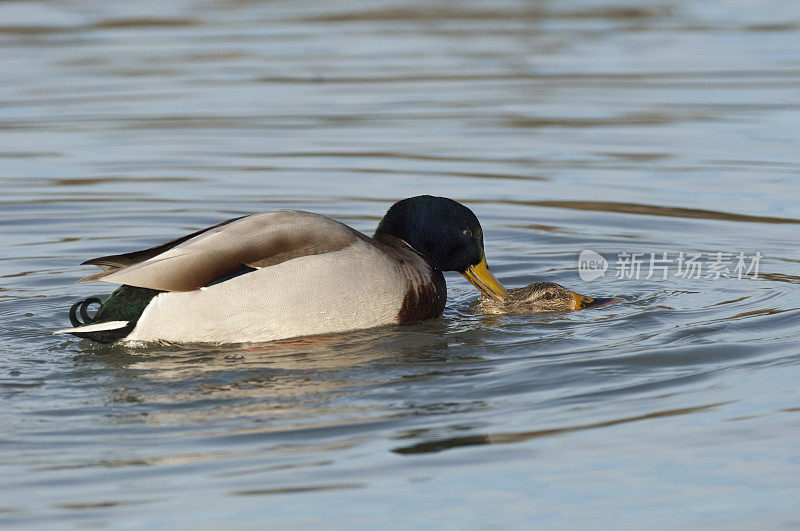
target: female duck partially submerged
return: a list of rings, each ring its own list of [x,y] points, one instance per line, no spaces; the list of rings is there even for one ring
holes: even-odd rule
[[[501,300],[483,298],[474,308],[482,313],[499,314],[524,314],[560,313],[599,307],[623,301],[619,298],[592,298],[573,292],[558,284],[550,282],[534,282],[524,287],[509,289],[505,298]]]
[[[446,197],[418,196],[395,203],[381,220],[372,238],[326,216],[301,211],[283,210],[232,219],[175,240],[141,251],[92,259],[86,262],[105,270],[77,282],[100,280],[121,285],[90,318],[86,307],[101,300],[93,297],[75,304],[69,312],[74,328],[57,331],[104,342],[131,341],[207,342],[226,343],[267,341],[306,335],[338,332],[437,317],[442,313],[447,296],[443,271],[459,271],[487,297],[500,300],[507,294],[486,265],[481,224],[468,208]]]

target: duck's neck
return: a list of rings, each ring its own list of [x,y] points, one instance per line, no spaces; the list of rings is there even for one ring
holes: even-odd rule
[[[419,254],[410,244],[403,239],[399,237],[384,233],[380,233],[376,232],[373,236],[373,239],[384,244],[394,247],[401,248],[406,248],[411,250],[418,254]]]
[[[407,282],[407,289],[398,318],[398,322],[403,323],[433,318],[441,315],[447,299],[447,293],[446,282],[442,271],[432,267],[426,258],[419,253],[405,241],[394,236],[376,233],[373,239],[376,246],[384,252],[394,261],[403,277]]]
[[[373,239],[392,246],[409,248],[419,255],[434,269],[439,270],[434,265],[435,250],[432,246],[434,240],[425,226],[415,223],[408,217],[400,215],[395,212],[390,211],[380,222],[374,234]]]

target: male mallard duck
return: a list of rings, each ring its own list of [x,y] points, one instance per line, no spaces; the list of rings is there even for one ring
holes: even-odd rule
[[[442,271],[458,271],[486,296],[500,301],[507,292],[487,267],[481,225],[471,210],[452,199],[420,195],[397,202],[385,214],[372,238],[326,216],[302,211],[282,210],[236,218],[142,251],[97,258],[84,262],[104,269],[77,282],[100,280],[121,285],[104,303],[93,297],[74,304],[69,313],[74,328],[57,331],[104,342],[130,341],[207,342],[227,343],[267,341],[307,335],[337,332],[433,318],[442,314],[446,299],[446,285]],[[93,318],[88,315],[88,305],[102,303]]]
[[[619,298],[593,298],[578,294],[558,284],[550,282],[534,282],[526,286],[507,290],[507,296],[501,300],[484,298],[474,308],[484,313],[499,314],[532,314],[566,312],[591,308],[595,308],[623,301]]]

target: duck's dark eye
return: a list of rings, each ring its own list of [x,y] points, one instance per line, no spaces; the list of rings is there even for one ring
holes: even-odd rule
[[[471,238],[473,237],[473,233],[472,230],[468,229],[464,229],[462,232],[467,238]]]
[[[547,293],[546,291],[543,297],[547,300],[550,300],[554,298],[554,294],[553,293],[548,291]]]

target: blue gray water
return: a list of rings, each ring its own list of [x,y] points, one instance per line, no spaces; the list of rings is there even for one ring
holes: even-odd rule
[[[0,525],[89,527],[228,527],[425,528],[592,527],[795,528],[800,526],[800,299],[798,102],[800,98],[800,8],[795,1],[739,2],[648,1],[625,5],[608,0],[451,2],[35,1],[10,0],[0,6]],[[92,269],[78,265],[89,257],[138,249],[241,214],[286,207],[322,212],[369,233],[393,200],[423,193],[449,196],[470,206],[483,222],[489,264],[508,287],[553,280],[587,295],[624,297],[626,302],[596,310],[556,316],[480,316],[471,310],[478,293],[457,275],[447,275],[450,299],[443,318],[428,322],[276,344],[205,348],[103,346],[50,332],[68,325],[66,310],[77,298],[110,292],[108,284],[72,284]],[[604,277],[587,281],[578,274],[578,253],[592,249],[610,262]],[[703,275],[676,275],[679,253],[702,256]],[[645,261],[639,276],[619,274],[620,253],[640,253]],[[760,255],[758,276],[734,273],[737,254]],[[667,252],[672,269],[647,278],[650,254]],[[707,274],[718,251],[731,261],[727,278]]]

